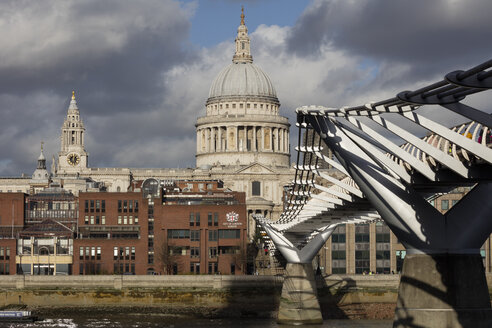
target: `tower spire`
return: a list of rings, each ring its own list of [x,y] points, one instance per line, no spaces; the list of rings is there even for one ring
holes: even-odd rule
[[[43,151],[43,147],[44,143],[45,142],[41,141],[41,150],[40,154],[38,158],[38,162],[37,169],[46,169],[46,160]]]
[[[250,39],[248,35],[248,30],[245,24],[244,6],[241,10],[241,21],[237,31],[237,36],[235,40],[236,45],[236,49],[235,53],[233,57],[233,63],[252,63],[253,61],[252,56],[250,52]]]

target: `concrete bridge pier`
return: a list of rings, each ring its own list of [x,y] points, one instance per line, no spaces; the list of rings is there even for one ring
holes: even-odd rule
[[[338,224],[332,224],[320,229],[320,231],[309,243],[299,250],[280,232],[268,224],[260,222],[267,233],[274,243],[277,248],[288,262],[286,269],[280,302],[277,321],[282,324],[298,325],[315,324],[321,324],[323,321],[321,310],[317,295],[317,289],[312,262],[315,256],[331,235]]]
[[[492,326],[492,313],[490,299],[481,255],[476,252],[471,254],[458,254],[446,253],[424,254],[420,253],[407,255],[404,260],[393,327],[398,328],[408,327],[453,328],[471,327],[475,328]]]
[[[312,263],[288,263],[286,269],[280,302],[277,321],[282,324],[297,324],[301,325],[310,324],[321,324],[323,320],[320,307],[317,296],[317,288]]]

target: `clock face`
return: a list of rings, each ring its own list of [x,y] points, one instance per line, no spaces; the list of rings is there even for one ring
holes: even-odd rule
[[[73,153],[67,156],[67,161],[70,165],[75,166],[80,162],[80,158],[77,154]]]

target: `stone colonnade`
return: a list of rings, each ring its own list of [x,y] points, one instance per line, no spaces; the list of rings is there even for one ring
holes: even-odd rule
[[[232,126],[220,126],[199,128],[197,131],[197,153],[223,152],[230,151],[269,151],[281,153],[289,153],[289,133],[288,128],[282,127],[267,127],[260,125],[234,125]]]

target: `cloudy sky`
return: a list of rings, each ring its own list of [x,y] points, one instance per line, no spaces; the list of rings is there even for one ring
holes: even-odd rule
[[[0,8],[0,176],[9,176],[33,172],[41,141],[45,141],[45,155],[49,158],[60,150],[59,136],[72,91],[76,90],[78,105],[86,127],[86,148],[90,155],[89,162],[92,167],[193,167],[195,150],[195,119],[205,113],[204,105],[211,82],[220,70],[231,62],[241,5],[245,5],[246,23],[250,32],[254,60],[272,79],[282,105],[281,112],[294,123],[294,111],[297,106],[316,104],[332,107],[360,104],[392,97],[398,91],[411,89],[442,79],[444,73],[457,69],[466,69],[491,58],[492,50],[492,0],[422,0],[395,1],[387,0],[206,0],[184,1],[158,0],[66,0],[1,0]]]

